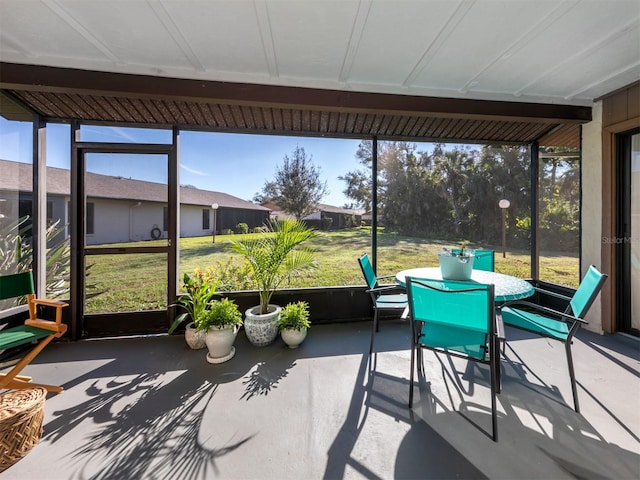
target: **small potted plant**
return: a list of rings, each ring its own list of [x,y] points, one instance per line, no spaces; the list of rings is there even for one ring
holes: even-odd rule
[[[180,307],[186,311],[177,316],[168,330],[170,336],[185,320],[189,319],[192,321],[186,326],[185,333],[185,339],[190,348],[195,349],[200,349],[205,347],[205,340],[204,332],[200,331],[196,328],[196,323],[205,313],[209,304],[216,294],[216,289],[214,284],[204,274],[201,270],[196,269],[194,273],[193,277],[186,273],[183,278],[183,287],[186,292],[179,297],[175,304],[171,305]]]
[[[278,329],[284,342],[291,348],[296,348],[306,337],[308,328],[310,328],[309,311],[309,306],[307,302],[303,301],[288,303],[282,310],[278,322]]]
[[[235,354],[235,348],[233,345],[239,328],[242,324],[242,315],[235,303],[227,298],[223,298],[220,300],[215,300],[210,302],[206,311],[195,322],[197,330],[206,332],[205,342],[208,349],[207,360],[210,363],[221,363],[231,359]]]

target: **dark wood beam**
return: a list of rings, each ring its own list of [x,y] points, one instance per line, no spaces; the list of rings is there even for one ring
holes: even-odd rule
[[[198,101],[235,105],[310,109],[321,111],[364,112],[395,115],[434,116],[445,118],[467,118],[494,120],[560,123],[584,123],[591,120],[591,108],[580,106],[432,97],[332,90],[186,79],[104,72],[0,62],[0,89],[92,94],[142,98],[159,98],[183,101]]]

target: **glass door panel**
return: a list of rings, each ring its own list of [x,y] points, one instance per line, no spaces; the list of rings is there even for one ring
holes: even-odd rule
[[[168,219],[169,192],[168,183],[169,155],[164,153],[108,153],[88,150],[83,153],[84,173],[84,228],[83,249],[85,261],[84,304],[84,314],[91,315],[159,310],[166,311],[168,303],[168,256],[169,252]]]
[[[630,280],[629,284],[630,292],[640,292],[640,133],[631,136],[631,177],[630,196],[631,200],[630,205],[630,234],[628,239],[630,248]],[[640,330],[640,296],[636,294],[631,296],[631,329]]]

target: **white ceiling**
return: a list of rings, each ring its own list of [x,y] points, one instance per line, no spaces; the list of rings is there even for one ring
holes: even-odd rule
[[[199,0],[0,0],[0,61],[114,72],[209,80],[444,97],[583,105],[590,105],[594,99],[640,79],[640,0]]]

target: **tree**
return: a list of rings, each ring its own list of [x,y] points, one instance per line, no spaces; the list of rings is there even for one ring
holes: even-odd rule
[[[266,181],[262,191],[255,194],[252,200],[258,204],[263,204],[269,202],[274,201],[278,195],[278,190],[276,185],[274,181]]]
[[[352,206],[355,208],[363,208],[368,212],[372,212],[372,154],[373,142],[369,140],[365,140],[359,144],[356,156],[359,162],[364,168],[348,172],[345,175],[337,177],[346,183],[346,187],[343,191],[344,195],[353,201]]]
[[[311,156],[307,157],[304,148],[297,146],[291,156],[285,155],[281,166],[276,167],[275,177],[273,181],[266,181],[261,194],[257,194],[253,199],[273,200],[285,212],[292,215],[299,221],[316,210],[318,204],[329,192],[326,181],[322,181],[320,177],[320,168],[313,165]]]

